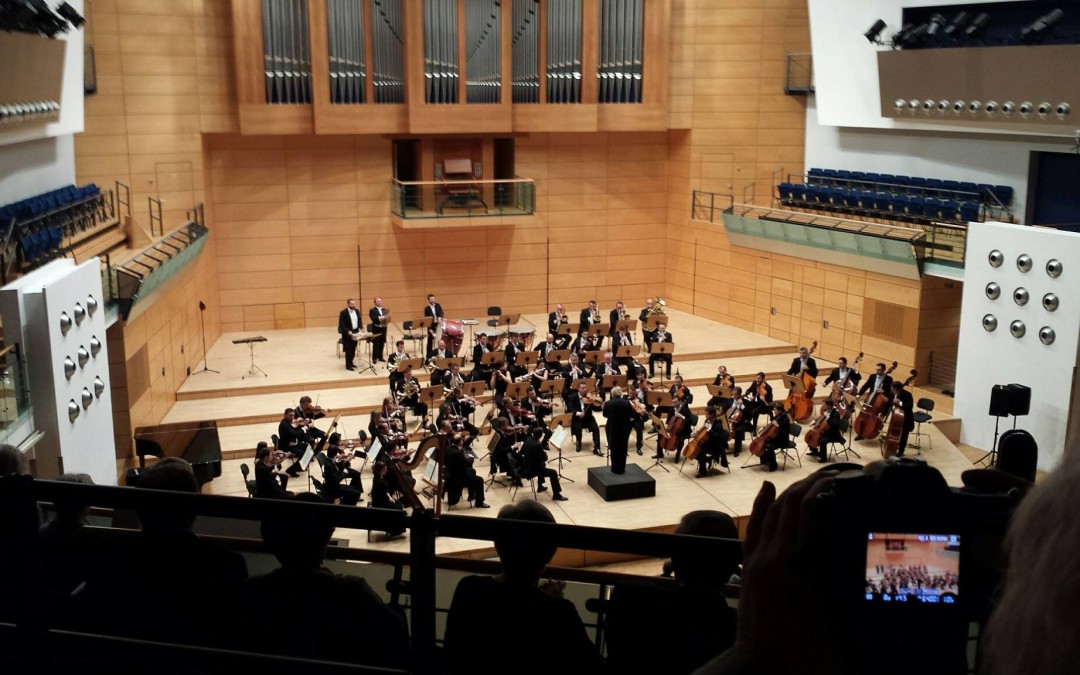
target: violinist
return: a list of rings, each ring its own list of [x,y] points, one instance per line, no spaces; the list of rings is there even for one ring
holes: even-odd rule
[[[360,473],[349,465],[353,455],[347,453],[340,446],[341,435],[335,432],[328,437],[326,452],[326,462],[321,462],[323,470],[324,489],[330,499],[339,498],[342,505],[355,506],[362,498],[363,489]]]
[[[451,407],[454,416],[462,419],[464,427],[475,437],[478,433],[477,428],[468,422],[468,418],[475,412],[478,402],[474,399],[465,395],[460,387],[455,387],[450,393],[446,400]]]
[[[663,354],[649,354],[649,373],[650,379],[656,375],[654,371],[656,362],[661,362],[665,364],[665,377],[670,378],[671,376],[672,356],[670,352]],[[657,327],[650,340],[650,344],[663,343],[672,343],[673,339],[671,334],[667,332],[665,324],[657,324]]]
[[[382,452],[380,456],[384,456],[399,459],[408,456],[408,437],[403,433],[392,430],[385,421],[380,421],[375,437],[379,442],[382,448]]]
[[[308,434],[304,431],[305,421],[297,420],[294,409],[288,407],[284,412],[278,428],[278,449],[290,457],[297,458],[301,456],[310,440]],[[299,463],[295,462],[287,471],[288,475],[295,478],[299,472]]]
[[[449,423],[451,430],[456,434],[461,434],[463,442],[466,447],[470,446],[475,436],[476,427],[468,423],[466,418],[456,415],[454,412],[453,406],[449,403],[444,403],[440,408],[440,412],[435,422],[436,428],[440,429],[444,427],[444,422]]]
[[[460,501],[463,490],[468,490],[468,501],[472,502],[475,508],[491,508],[484,501],[484,480],[477,475],[473,465],[474,457],[464,449],[462,444],[450,441],[446,444],[444,457],[445,463],[445,485],[448,505],[452,507]],[[439,432],[451,438],[453,433],[444,422],[444,427]]]
[[[530,386],[527,392],[527,397],[522,403],[523,407],[529,410],[533,417],[535,427],[542,427],[549,432],[547,435],[550,436],[550,432],[545,423],[545,418],[552,412],[552,401],[539,397],[538,390],[534,387]]]
[[[492,425],[494,429],[499,435],[499,440],[491,455],[491,473],[502,472],[511,477],[511,487],[522,487],[521,476],[519,470],[520,462],[515,445],[519,445],[515,439],[517,434],[524,432],[524,427],[513,426],[506,417],[498,417],[493,420]]]
[[[327,433],[314,426],[313,422],[324,417],[327,411],[319,406],[313,404],[311,397],[305,395],[300,398],[298,407],[295,410],[295,418],[299,420],[306,420],[307,424],[304,427],[308,436],[316,441],[326,437]]]
[[[504,361],[509,371],[510,376],[515,379],[526,373],[526,369],[516,364],[516,355],[525,350],[520,342],[524,339],[522,335],[515,333],[510,333],[508,339],[506,347],[504,349]]]
[[[744,394],[744,398],[748,405],[748,417],[753,431],[757,429],[759,416],[763,414],[769,415],[769,408],[773,401],[773,388],[767,383],[765,372],[758,372]]]
[[[377,460],[373,466],[373,475],[371,491],[371,507],[395,510],[404,510],[404,506],[398,498],[396,493],[391,490],[387,475],[389,471],[389,464],[383,460]],[[403,528],[386,532],[390,538],[395,538],[404,534]]]
[[[559,335],[559,327],[568,323],[569,319],[562,304],[558,304],[555,310],[548,315],[549,342],[553,342],[558,345],[557,349],[565,349],[570,340],[570,335]]]
[[[647,402],[648,393],[651,389],[651,384],[646,378],[642,377],[632,381],[629,385],[629,396],[638,415],[630,421],[636,436],[636,449],[638,456],[643,455],[643,442],[645,421],[649,419],[649,414],[655,407]]]
[[[735,385],[735,380],[728,372],[725,365],[720,365],[716,376],[714,379],[713,386],[733,389]],[[730,398],[723,398],[718,395],[711,397],[707,403],[707,406],[717,406],[721,408],[727,408],[729,404]]]
[[[843,432],[846,423],[842,419],[836,406],[831,398],[826,398],[822,403],[820,415],[811,430],[819,430],[819,435],[816,447],[808,446],[810,450],[806,454],[816,458],[819,462],[824,463],[828,461],[828,443],[844,443]],[[822,431],[822,426],[828,426]]]
[[[593,412],[600,407],[602,403],[599,397],[590,397],[587,384],[583,382],[578,385],[578,389],[569,395],[566,410],[572,414],[571,423],[571,430],[576,443],[576,451],[580,453],[581,449],[583,431],[587,429],[591,432],[593,447],[593,455],[603,456],[600,441],[599,428]]]
[[[412,367],[408,365],[403,372],[396,392],[399,405],[411,410],[416,417],[422,418],[426,416],[428,411],[428,407],[426,403],[420,400],[419,396],[420,386],[419,381],[413,375]]]
[[[745,398],[741,387],[735,387],[729,405],[722,411],[728,420],[729,433],[735,440],[733,456],[738,457],[742,450],[742,446],[747,434],[753,434],[755,427],[752,418],[755,407]],[[767,413],[769,404],[764,404],[761,411]]]
[[[593,377],[597,378],[598,382],[598,388],[601,400],[605,399],[608,393],[609,389],[603,387],[603,378],[608,375],[620,375],[621,372],[617,364],[613,363],[613,354],[609,351],[604,354],[604,361],[597,366],[593,373]]]
[[[280,468],[280,456],[273,452],[265,441],[260,441],[257,446],[255,468],[255,479],[256,487],[255,496],[261,498],[278,499],[290,497],[293,493],[286,491],[289,475]]]
[[[710,405],[706,409],[704,426],[707,436],[697,456],[698,466],[698,478],[707,477],[712,463],[718,459],[722,468],[728,468],[729,465],[726,454],[729,437],[729,432],[725,429],[719,418],[720,410],[715,406]]]
[[[405,411],[404,407],[395,404],[390,397],[384,397],[383,403],[380,412],[380,421],[386,424],[389,429],[395,432],[404,432]],[[377,431],[377,429],[372,429],[373,436]]]

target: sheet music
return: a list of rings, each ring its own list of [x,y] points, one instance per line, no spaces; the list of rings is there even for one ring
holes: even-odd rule
[[[309,465],[313,458],[315,453],[313,448],[309,445],[307,449],[303,455],[300,460],[300,469],[303,471],[307,471]]]
[[[372,439],[372,443],[368,451],[368,461],[375,462],[378,458],[383,448],[381,441],[378,437]]]
[[[429,459],[426,465],[424,475],[425,479],[432,484],[436,484],[438,480],[438,476],[439,466],[437,461]]]
[[[569,435],[566,428],[561,426],[555,428],[548,442],[557,448],[561,448],[567,439]]]

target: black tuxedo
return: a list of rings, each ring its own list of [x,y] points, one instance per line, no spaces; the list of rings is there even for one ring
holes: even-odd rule
[[[583,432],[586,428],[591,432],[593,443],[594,454],[602,454],[598,424],[593,414],[594,408],[590,405],[585,404],[577,391],[572,391],[567,398],[566,412],[572,414],[571,430],[576,442],[576,449],[580,452]],[[584,413],[580,417],[578,413]]]
[[[547,455],[545,449],[546,441],[540,441],[530,436],[523,443],[520,454],[521,460],[520,474],[527,479],[537,478],[539,487],[543,487],[546,480],[550,480],[552,487],[552,494],[557,496],[562,492],[558,474],[555,470],[546,467]]]
[[[615,332],[612,337],[611,351],[616,354],[619,347],[633,345],[632,335],[628,332],[624,334]],[[616,362],[621,366],[625,368],[632,368],[634,361],[632,357],[620,357],[616,356]]]
[[[580,325],[579,332],[586,332],[589,326],[593,325],[592,318],[592,311],[587,307],[582,309],[579,316],[579,321]]]
[[[570,335],[559,335],[559,328],[560,326],[569,322],[568,316],[564,313],[560,321],[556,312],[551,312],[548,316],[548,330],[554,337],[555,342],[561,349],[565,349],[570,340]]]
[[[484,354],[491,352],[486,346],[478,343],[474,346],[472,359],[474,366],[471,378],[473,380],[488,380],[492,371],[491,366],[486,366],[481,363]]]
[[[504,357],[512,378],[516,378],[527,372],[523,366],[514,364],[516,357],[522,350],[515,344],[511,342],[506,345],[504,352]]]
[[[707,433],[706,438],[697,456],[699,468],[698,476],[702,477],[708,475],[709,464],[714,460],[719,459],[721,466],[727,469],[728,465],[726,450],[729,438],[729,432],[724,429],[721,421],[718,416],[713,422]]]
[[[867,393],[875,390],[876,374],[867,377],[859,391],[859,397]],[[893,396],[892,387],[892,378],[888,375],[884,375],[879,389],[891,400]]]
[[[608,441],[612,472],[618,474],[624,473],[627,459],[629,439],[634,419],[637,415],[628,399],[624,398],[612,398],[603,405],[603,414],[607,421],[606,425],[608,436]]]
[[[796,376],[802,373],[801,357],[796,357],[793,361],[791,366],[787,372],[788,376]],[[806,360],[807,367],[806,371],[812,378],[817,378],[818,374],[818,369],[816,365],[816,361],[809,355]]]
[[[374,362],[383,361],[388,327],[380,324],[380,316],[378,307],[372,307],[369,311],[369,316],[372,326],[372,333],[377,336],[372,340],[372,358]],[[387,309],[382,308],[383,316],[387,313]]]
[[[457,504],[460,499],[463,489],[468,491],[468,500],[478,506],[484,504],[483,480],[476,473],[473,467],[473,459],[464,449],[452,443],[448,443],[444,456],[445,464],[445,483],[449,507]]]
[[[672,356],[670,352],[664,354],[649,354],[649,373],[650,377],[654,377],[655,362],[661,362],[665,364],[666,377],[670,379],[671,375]],[[650,344],[661,343],[672,343],[673,341],[671,333],[665,331],[662,336],[657,332],[652,333]]]
[[[254,468],[256,487],[256,491],[255,496],[261,498],[287,498],[289,495],[285,488],[287,485],[287,477],[281,476],[281,481],[279,484],[279,476],[274,473],[273,469],[262,461],[257,461]]]
[[[746,388],[744,395],[744,400],[746,400],[748,409],[748,416],[754,430],[757,426],[758,418],[763,414],[767,414],[768,408],[773,401],[773,389],[767,382],[763,382],[761,386],[752,382]],[[763,384],[765,392],[762,396],[758,390]]]
[[[309,441],[309,438],[302,428],[295,426],[287,419],[283,419],[279,422],[278,433],[278,449],[286,452],[290,452],[298,456],[303,454],[306,445]]]
[[[898,447],[898,455],[902,457],[906,449],[908,437],[910,433],[915,427],[915,422],[913,416],[914,411],[913,398],[911,392],[906,389],[902,389],[894,398],[894,406],[899,407],[903,412],[905,416],[904,424],[900,435]]]
[[[597,378],[597,388],[602,398],[606,397],[610,389],[603,387],[603,377],[607,375],[621,375],[618,365],[613,362],[609,365],[603,362],[599,363],[593,373],[593,377]]]
[[[353,370],[357,344],[356,340],[352,339],[352,334],[361,332],[363,328],[362,316],[358,310],[351,310],[347,307],[339,312],[338,332],[341,337],[342,346],[345,358],[346,369]]]
[[[844,443],[843,439],[844,423],[837,409],[833,407],[828,416],[828,428],[820,437],[816,448],[811,448],[811,454],[816,455],[824,462],[827,458],[827,446],[831,443]]]
[[[843,377],[841,374],[840,368],[834,368],[824,383],[827,385],[833,382],[843,382]],[[849,381],[857,385],[861,379],[861,375],[853,369],[849,367],[848,372],[849,372],[848,377]]]
[[[342,505],[354,506],[360,501],[363,490],[360,473],[351,467],[340,465],[329,456],[319,453],[318,460],[322,469],[326,495],[331,499],[340,498]]]
[[[540,358],[546,361],[548,354],[553,351],[559,349],[557,341],[553,341],[552,343],[545,342],[540,344],[538,350]]]
[[[445,316],[443,309],[439,303],[435,303],[434,308],[434,312],[431,304],[426,305],[424,311],[424,317],[429,317],[435,319],[443,319]],[[428,330],[428,338],[426,346],[426,351],[430,351],[434,343],[434,336],[437,329],[437,320]]]
[[[613,308],[609,315],[609,323],[610,327],[609,329],[608,336],[614,336],[616,332],[616,326],[618,322],[622,320],[619,310]]]

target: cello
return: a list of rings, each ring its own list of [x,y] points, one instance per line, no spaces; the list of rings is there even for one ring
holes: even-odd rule
[[[679,445],[679,438],[685,423],[685,418],[675,409],[667,420],[666,429],[667,434],[662,437],[658,444],[662,450],[670,452],[677,452]]]
[[[789,411],[795,421],[801,421],[813,415],[813,397],[817,380],[804,370],[797,377],[802,381],[804,392],[797,392],[793,386],[785,402],[785,409]],[[806,356],[811,356],[818,346],[818,342],[814,340]]]
[[[766,444],[779,436],[780,430],[778,420],[779,416],[760,431],[752,440],[749,446],[749,450],[751,454],[759,458],[764,455]],[[784,415],[788,414],[787,409],[781,409],[780,415]]]
[[[858,440],[873,438],[880,434],[883,424],[883,418],[887,411],[886,407],[890,400],[889,393],[882,391],[876,390],[868,393],[868,400],[863,402],[863,407],[855,421],[854,430]],[[894,361],[884,375],[890,375],[897,367],[898,363]]]
[[[820,416],[806,433],[804,439],[808,447],[818,452],[821,438],[830,427],[829,418],[829,412],[826,408],[825,402],[821,407]]]
[[[846,420],[850,417],[851,411],[851,407],[843,395],[854,395],[858,385],[851,379],[851,372],[858,372],[858,367],[864,355],[863,351],[859,353],[852,366],[847,377],[841,382],[834,382],[833,399],[841,418]]]
[[[883,451],[883,457],[887,459],[898,454],[900,437],[906,423],[906,414],[902,407],[898,404],[894,404],[887,431],[886,439]],[[917,376],[917,370],[912,368],[910,377],[902,383],[904,387],[911,385]]]

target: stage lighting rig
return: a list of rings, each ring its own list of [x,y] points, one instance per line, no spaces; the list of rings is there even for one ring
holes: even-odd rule
[[[1064,11],[1059,8],[1056,8],[1047,14],[1039,18],[1031,24],[1022,29],[1020,35],[1020,39],[1025,42],[1038,41],[1050,35],[1054,26],[1061,20],[1064,15]]]
[[[864,34],[864,36],[871,44],[882,44],[881,35],[886,27],[886,22],[878,18],[874,23]]]

